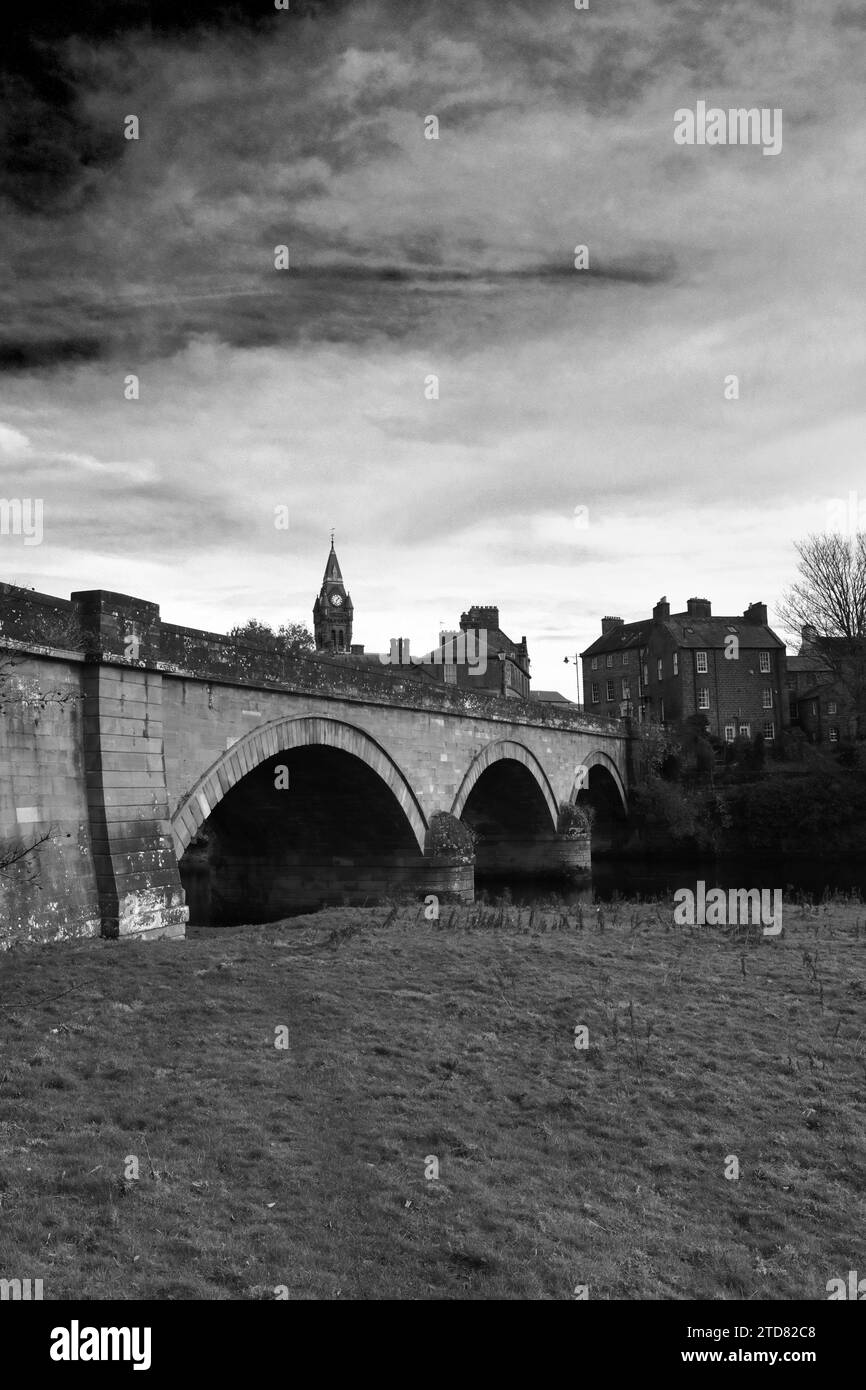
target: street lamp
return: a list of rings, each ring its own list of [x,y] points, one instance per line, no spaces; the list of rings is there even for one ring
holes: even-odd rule
[[[577,689],[577,705],[579,710],[582,710],[580,691],[580,663],[578,654],[575,653],[573,659],[575,669]],[[570,664],[572,659],[567,656],[563,658],[564,664]]]

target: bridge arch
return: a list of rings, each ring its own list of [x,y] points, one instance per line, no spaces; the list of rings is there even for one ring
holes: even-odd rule
[[[321,717],[299,716],[274,720],[259,726],[237,740],[199,779],[188,795],[182,799],[172,817],[172,829],[177,856],[181,857],[198,831],[224,797],[242,778],[273,757],[299,747],[324,746],[349,753],[367,765],[386,784],[401,807],[423,855],[428,824],[413,791],[401,769],[377,742],[362,729],[342,721]]]
[[[512,740],[502,739],[487,745],[472,762],[464,777],[451,809],[451,814],[457,818],[461,817],[471,793],[483,774],[493,765],[504,760],[514,761],[523,765],[533,778],[549,811],[552,829],[557,829],[559,809],[557,801],[544,769],[535,755],[523,745]]]
[[[628,812],[627,796],[625,786],[618,765],[611,756],[600,750],[595,750],[586,755],[575,768],[572,790],[569,798],[572,803],[576,802],[579,792],[589,790],[589,774],[592,768],[597,767],[606,771],[612,779],[624,813]]]

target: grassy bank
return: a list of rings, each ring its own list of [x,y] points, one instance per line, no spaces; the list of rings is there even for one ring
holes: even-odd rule
[[[192,932],[187,942],[61,945],[9,953],[0,962],[0,1277],[43,1278],[46,1298],[272,1298],[279,1285],[293,1298],[571,1298],[577,1285],[589,1285],[589,1298],[826,1298],[826,1280],[864,1266],[866,908],[838,903],[812,911],[787,905],[782,937],[744,939],[716,928],[674,928],[670,904],[619,906],[558,914],[460,908],[428,923],[418,909],[338,909],[268,927]],[[589,1028],[589,1049],[575,1049],[575,1025]],[[730,1155],[739,1158],[739,1179],[724,1177]],[[427,1180],[428,1155],[438,1158],[440,1179]],[[284,1026],[289,1046],[274,1047]]]

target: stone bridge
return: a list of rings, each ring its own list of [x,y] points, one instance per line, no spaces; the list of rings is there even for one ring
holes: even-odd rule
[[[337,657],[280,658],[229,638],[161,622],[157,605],[100,590],[73,594],[70,601],[0,585],[0,696],[0,855],[35,846],[6,874],[0,942],[92,935],[182,935],[186,920],[221,923],[269,920],[328,901],[367,901],[395,891],[471,900],[476,874],[586,875],[591,843],[581,805],[591,801],[603,820],[625,815],[631,739],[620,723],[545,704],[476,694],[418,678],[412,669],[354,666]]]

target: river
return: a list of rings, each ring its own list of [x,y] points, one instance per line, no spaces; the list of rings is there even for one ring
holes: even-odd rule
[[[818,902],[825,892],[858,895],[866,899],[866,859],[833,862],[815,858],[778,859],[736,858],[704,861],[648,858],[599,858],[593,862],[591,881],[565,888],[561,882],[542,880],[490,880],[476,884],[477,896],[484,892],[491,901],[498,901],[507,887],[515,903],[532,904],[551,899],[566,904],[596,900],[611,901],[618,897],[630,899],[672,895],[678,888],[693,887],[699,879],[708,887],[781,889],[789,898],[801,894],[810,902]]]

